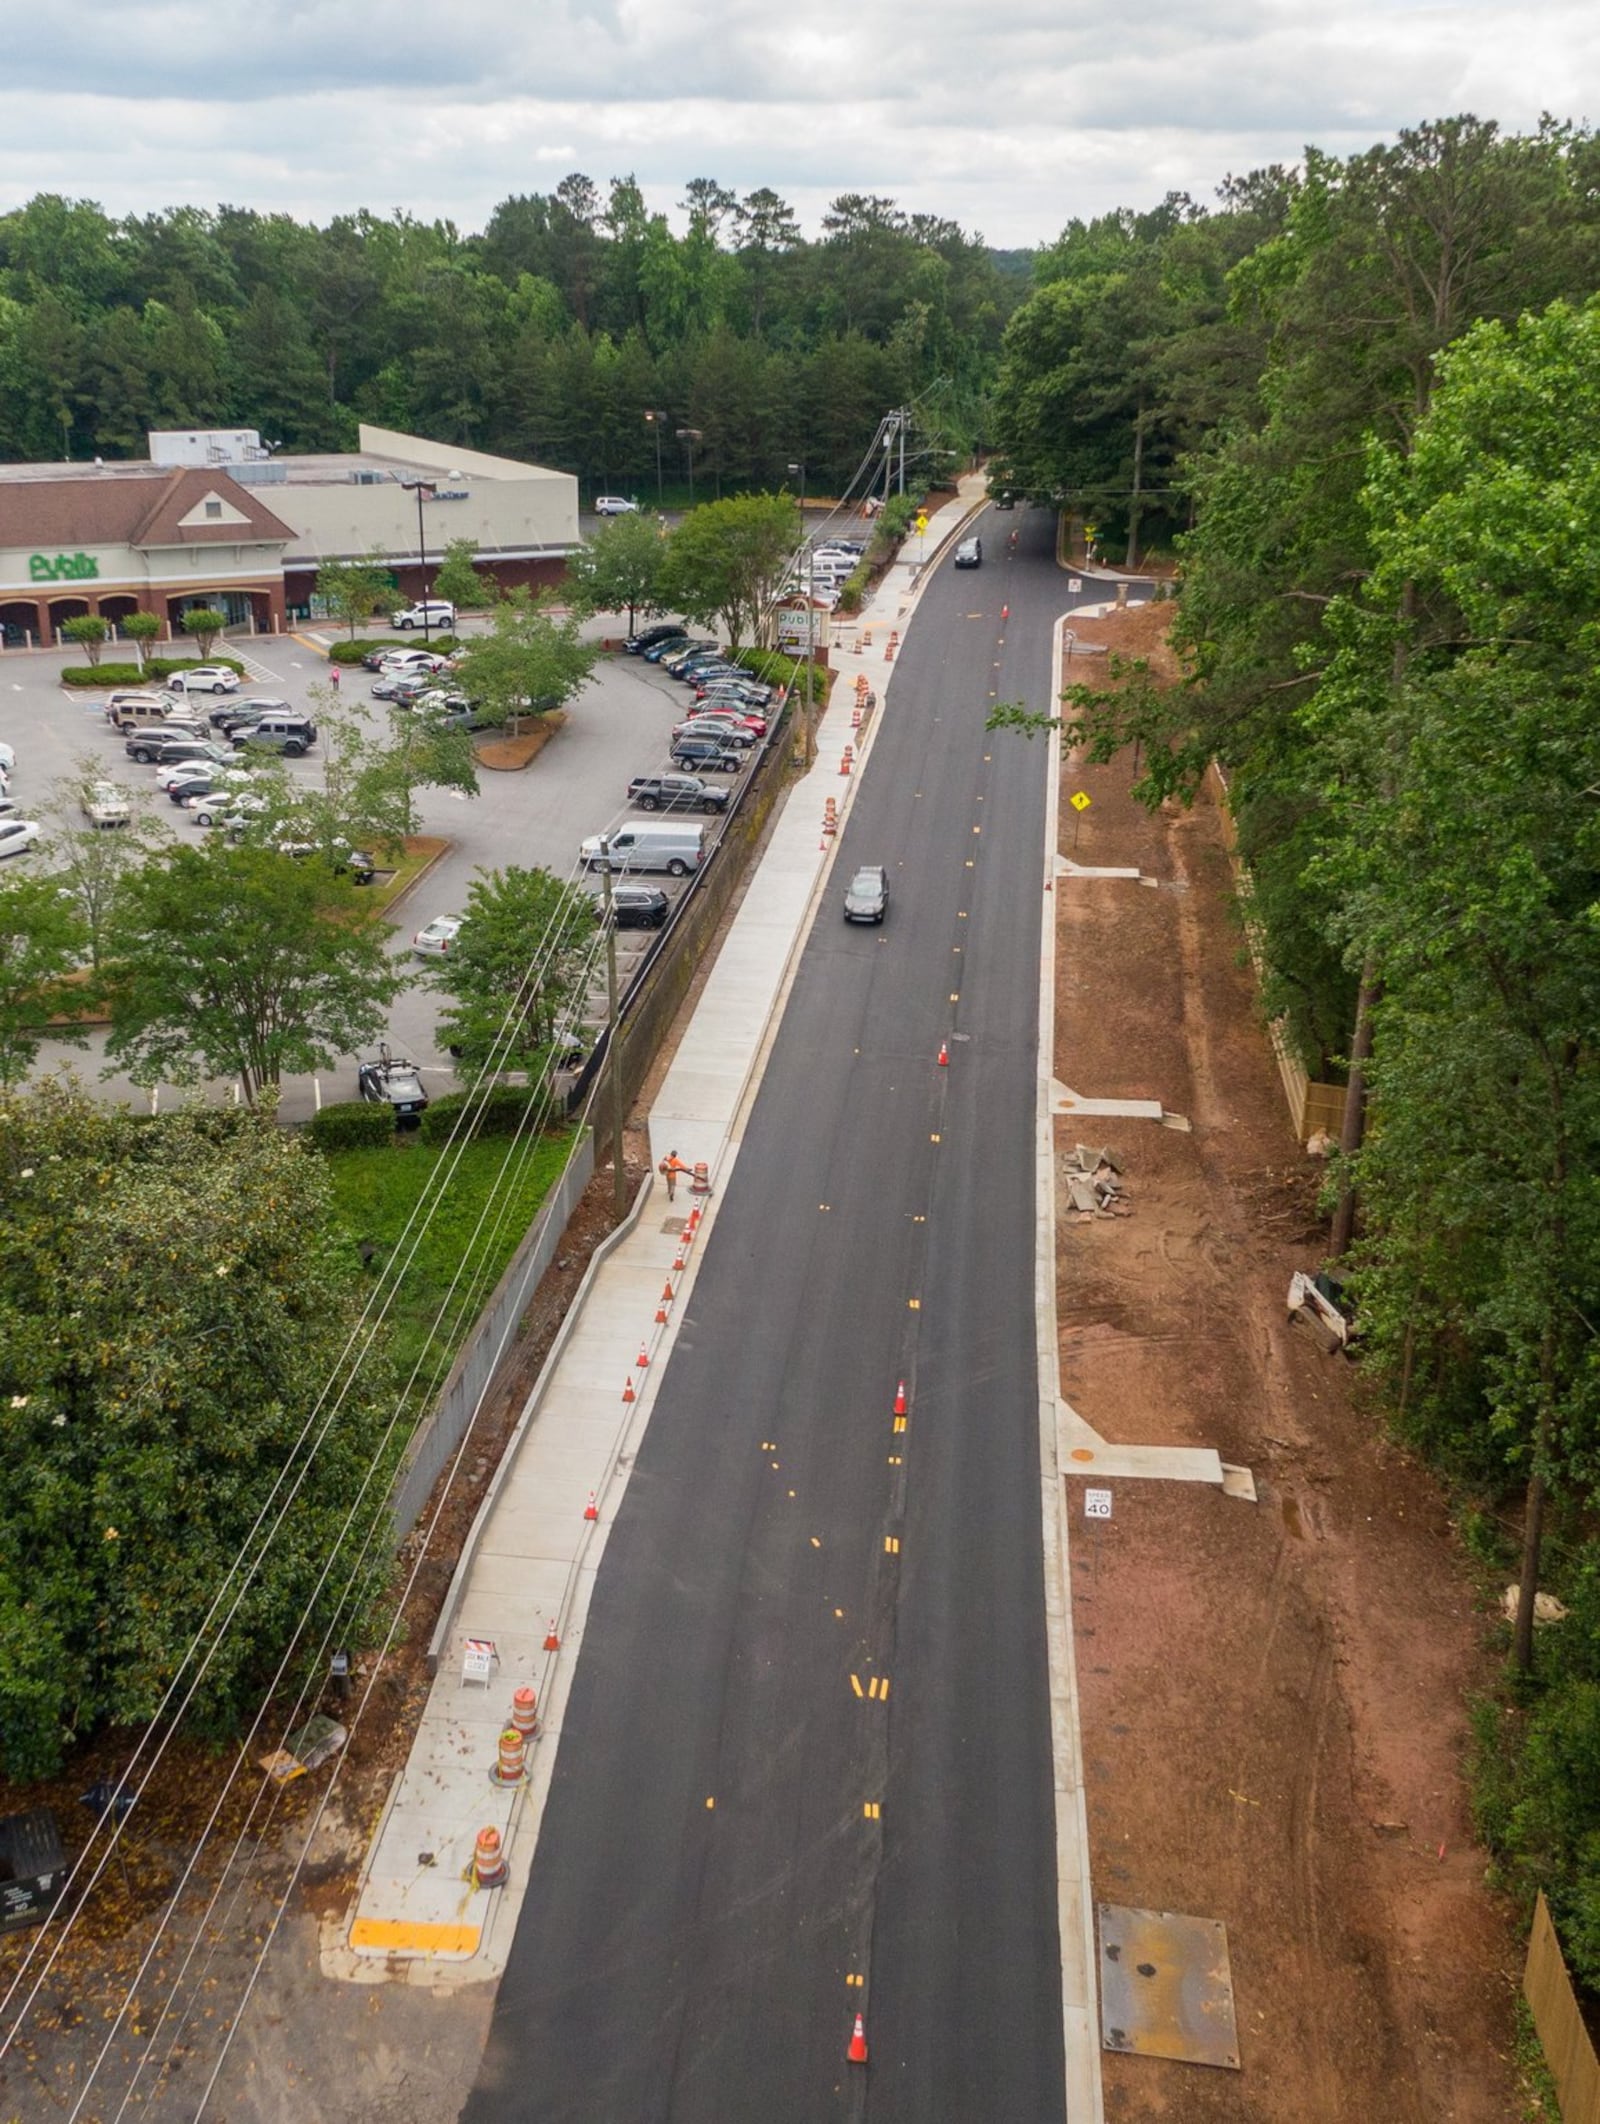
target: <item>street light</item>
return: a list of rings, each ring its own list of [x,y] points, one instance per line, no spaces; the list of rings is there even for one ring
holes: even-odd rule
[[[430,639],[429,585],[427,577],[423,508],[424,498],[432,498],[435,490],[432,483],[420,479],[413,481],[401,481],[403,488],[416,494],[418,521],[419,569],[422,582],[422,595],[424,639],[425,643]]]
[[[798,475],[800,494],[799,504],[806,571],[806,614],[807,622],[804,719],[804,756],[809,765],[812,749],[812,703],[815,609],[814,586],[814,555],[806,531],[804,514],[806,483],[806,469],[804,461],[788,464],[789,475]]]
[[[661,425],[668,417],[663,410],[646,410],[643,417],[653,428],[655,440],[658,515],[661,511],[663,490],[662,484]]]
[[[676,429],[677,438],[686,444],[685,452],[690,492],[690,508],[694,507],[694,448],[703,438],[703,431],[690,427]]]

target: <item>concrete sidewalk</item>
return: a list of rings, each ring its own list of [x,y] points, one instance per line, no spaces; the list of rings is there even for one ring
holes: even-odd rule
[[[368,1983],[396,1979],[437,1987],[480,1982],[503,1971],[528,1877],[596,1571],[672,1345],[700,1248],[736,1159],[742,1126],[836,842],[821,831],[827,797],[844,817],[857,782],[840,768],[847,745],[861,764],[889,702],[889,635],[904,629],[923,575],[986,494],[982,475],[970,475],[886,576],[859,620],[833,624],[835,681],[818,727],[814,768],[789,794],[649,1117],[652,1169],[669,1150],[708,1169],[711,1193],[670,1203],[652,1176],[627,1223],[598,1253],[530,1397],[465,1548],[435,1642],[439,1668],[407,1763],[394,1785],[367,1859],[351,1920],[324,1943],[326,1973]],[[522,1784],[502,1787],[491,1778],[515,1690],[536,1690],[541,1724]],[[499,1892],[477,1891],[468,1877],[477,1836],[487,1826],[498,1831],[510,1878]],[[488,1680],[463,1678],[468,1640],[494,1647]],[[881,704],[858,730],[851,725],[860,675]]]

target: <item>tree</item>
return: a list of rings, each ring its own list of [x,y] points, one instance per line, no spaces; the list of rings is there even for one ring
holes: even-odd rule
[[[183,629],[195,642],[202,660],[209,658],[216,640],[226,627],[226,615],[216,609],[207,607],[193,607],[184,613],[181,624]]]
[[[433,595],[463,610],[472,610],[493,602],[498,588],[491,576],[474,566],[475,544],[469,537],[450,539],[434,578]]]
[[[0,1164],[7,1202],[7,1245],[0,1252],[0,1327],[8,1391],[0,1401],[0,1774],[24,1780],[54,1773],[66,1747],[108,1721],[134,1727],[155,1717],[169,1683],[199,1683],[189,1718],[215,1736],[243,1717],[272,1677],[309,1606],[308,1648],[330,1627],[358,1639],[376,1575],[360,1554],[387,1502],[384,1439],[389,1384],[381,1355],[360,1339],[360,1294],[348,1249],[334,1230],[325,1168],[300,1137],[265,1118],[217,1110],[142,1120],[90,1101],[79,1088],[56,1085],[8,1099],[0,1123]],[[229,1576],[240,1604],[226,1625],[205,1622]],[[204,1666],[186,1664],[195,1630]],[[372,1551],[380,1573],[389,1553],[380,1538]]]
[[[664,606],[705,622],[719,620],[735,649],[746,636],[753,637],[801,541],[801,519],[795,502],[786,495],[761,494],[710,502],[690,512],[670,536],[657,595]]]
[[[569,558],[567,581],[573,604],[587,613],[627,611],[630,635],[635,629],[638,612],[653,613],[661,609],[657,596],[667,550],[655,523],[641,514],[618,517],[595,533],[587,544]]]
[[[542,869],[509,868],[476,877],[468,893],[462,928],[449,953],[433,970],[433,984],[455,999],[440,1021],[440,1041],[458,1052],[463,1072],[525,1070],[538,1076],[548,1065],[564,1005],[582,995],[596,932],[596,905],[591,896]]]
[[[81,931],[91,973],[99,974],[117,901],[131,876],[166,837],[158,823],[152,801],[141,792],[130,792],[128,826],[110,832],[90,822],[84,808],[95,787],[104,781],[104,763],[92,752],[76,756],[71,773],[55,782],[39,814],[48,831],[48,851],[55,866],[54,886],[68,897]]]
[[[365,561],[331,561],[320,563],[317,573],[317,592],[324,602],[330,616],[348,625],[351,640],[355,638],[358,626],[371,618],[374,612],[390,604],[395,596],[391,571],[379,556],[375,555]]]
[[[379,855],[398,851],[417,830],[415,791],[423,786],[450,787],[469,797],[479,789],[471,741],[464,731],[444,727],[412,709],[395,709],[388,737],[375,737],[363,717],[326,696],[319,703],[321,786],[279,774],[268,809],[249,831],[266,846],[281,838],[312,843],[335,868],[352,847]]]
[[[327,869],[249,842],[232,845],[219,834],[202,847],[178,846],[164,852],[129,880],[113,920],[107,971],[112,1014],[108,1054],[128,1066],[135,1082],[195,1084],[208,1077],[236,1076],[250,1105],[286,1072],[320,1069],[383,1031],[387,1006],[405,983],[388,956],[380,926],[359,919],[360,892]]]
[[[110,631],[106,620],[95,615],[80,615],[67,619],[58,630],[63,639],[84,649],[91,667],[99,666],[104,644]]]
[[[494,724],[516,728],[524,714],[542,714],[565,704],[587,683],[599,653],[597,646],[580,640],[577,618],[557,619],[533,600],[525,589],[518,588],[493,608],[491,636],[475,638],[456,669],[460,688],[479,703],[484,716]]]
[[[150,645],[160,637],[162,622],[157,614],[140,610],[128,614],[120,623],[124,635],[134,642],[141,669],[147,661]]]
[[[7,877],[0,881],[0,1086],[12,1087],[24,1078],[35,1061],[48,1019],[63,1009],[62,980],[79,964],[86,942],[84,928],[71,903],[52,877]],[[53,1034],[83,1045],[81,1035],[56,1027]]]

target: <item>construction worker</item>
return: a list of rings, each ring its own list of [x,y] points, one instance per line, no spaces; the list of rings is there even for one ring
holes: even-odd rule
[[[666,1182],[669,1204],[675,1199],[675,1188],[678,1176],[689,1171],[689,1166],[679,1158],[675,1149],[660,1163],[659,1170]]]

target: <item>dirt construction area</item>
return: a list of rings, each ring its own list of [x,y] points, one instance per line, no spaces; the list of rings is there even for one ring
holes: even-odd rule
[[[1139,2055],[1105,2055],[1105,2113],[1109,2120],[1417,2120],[1503,2124],[1520,2114],[1511,2050],[1519,1950],[1508,1911],[1484,1886],[1486,1855],[1472,1841],[1461,1766],[1467,1695],[1487,1674],[1470,1578],[1433,1478],[1386,1441],[1349,1362],[1325,1355],[1285,1314],[1290,1272],[1320,1266],[1319,1167],[1298,1146],[1256,1000],[1215,803],[1150,815],[1132,800],[1127,756],[1105,767],[1063,765],[1061,847],[1083,865],[1137,866],[1157,889],[1126,880],[1059,880],[1055,1074],[1083,1096],[1155,1099],[1193,1124],[1188,1134],[1146,1121],[1058,1121],[1058,1160],[1083,1141],[1111,1145],[1122,1162],[1131,1216],[1078,1218],[1060,1201],[1057,1267],[1062,1394],[1108,1442],[1210,1447],[1254,1475],[1254,1504],[1192,1482],[1117,1480],[1111,1522],[1085,1525],[1082,1477],[1068,1477],[1073,1594],[1095,1900],[1219,1920],[1226,1924],[1242,2070],[1214,2069]],[[1096,626],[1124,654],[1159,650],[1160,607]]]

